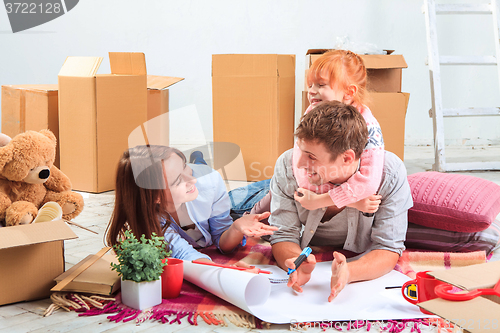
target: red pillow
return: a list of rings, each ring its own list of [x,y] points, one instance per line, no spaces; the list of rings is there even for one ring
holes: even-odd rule
[[[408,212],[408,221],[422,226],[458,232],[477,232],[488,228],[500,211],[500,186],[490,181],[475,177],[465,175],[434,172],[420,172],[408,176],[408,180],[411,190],[414,205]]]

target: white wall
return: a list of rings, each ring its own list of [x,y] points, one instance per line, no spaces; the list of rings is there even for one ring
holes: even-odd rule
[[[135,1],[131,0],[82,0],[75,8],[63,16],[52,21],[24,32],[12,34],[5,9],[0,8],[0,84],[24,84],[57,83],[57,74],[67,56],[101,56],[105,58],[98,73],[109,73],[108,51],[132,51],[145,53],[149,74],[186,77],[186,79],[171,88],[170,108],[173,110],[187,106],[195,106],[200,118],[198,125],[189,126],[189,120],[177,122],[173,134],[177,142],[196,143],[212,137],[211,55],[222,53],[269,53],[296,54],[296,110],[300,111],[300,92],[303,86],[304,58],[307,49],[333,47],[337,38],[347,36],[353,42],[369,42],[404,55],[409,67],[403,70],[403,91],[411,93],[406,120],[406,145],[432,144],[432,123],[427,113],[431,105],[429,76],[425,61],[427,52],[424,17],[421,11],[423,0],[358,0],[344,1],[322,0],[309,1],[301,0],[254,0],[250,1],[164,0]],[[452,107],[500,106],[500,96],[496,67],[463,68],[449,67],[442,70],[443,76],[444,105]],[[440,46],[442,54],[494,54],[493,27],[490,16],[439,17]],[[500,143],[499,118],[474,118],[446,119],[447,143],[474,144]],[[199,127],[203,128],[204,135],[198,132]]]

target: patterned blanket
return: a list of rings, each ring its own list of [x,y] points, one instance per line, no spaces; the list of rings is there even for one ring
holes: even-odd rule
[[[193,325],[197,325],[198,317],[210,325],[216,325],[227,326],[229,322],[239,327],[260,328],[268,323],[263,323],[252,315],[184,280],[180,296],[174,299],[164,299],[162,303],[150,309],[141,311],[129,308],[121,303],[119,292],[113,300],[101,300],[96,296],[85,296],[69,293],[58,293],[53,295],[53,310],[59,305],[80,312],[79,316],[90,316],[102,314],[109,314],[107,318],[112,321],[129,321],[134,320],[138,323],[148,320],[158,320],[164,323],[180,323],[183,318]],[[437,270],[486,262],[486,256],[484,251],[464,253],[423,252],[406,250],[397,263],[395,269],[405,274],[411,278],[415,278],[415,273],[424,270]],[[251,265],[260,264],[275,264],[269,243],[261,240],[248,239],[247,245],[241,248],[230,255],[222,255],[214,246],[202,250],[209,255],[215,263],[231,264],[241,260]],[[311,247],[318,262],[333,260],[333,250],[341,252],[349,258],[355,255],[354,253],[329,247]]]

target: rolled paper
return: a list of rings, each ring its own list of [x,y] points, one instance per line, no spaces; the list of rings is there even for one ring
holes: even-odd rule
[[[58,203],[50,201],[50,202],[45,203],[39,210],[37,215],[33,222],[34,223],[43,222],[47,222],[61,219],[62,217],[62,209]]]

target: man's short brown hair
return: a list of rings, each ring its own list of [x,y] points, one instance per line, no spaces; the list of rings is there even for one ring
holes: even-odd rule
[[[342,153],[350,149],[354,151],[356,158],[360,157],[368,141],[368,131],[366,123],[363,117],[355,107],[336,101],[333,101],[320,104],[303,116],[300,123],[295,132],[295,136],[302,140],[325,144],[326,149],[331,153],[331,158],[335,159]]]

